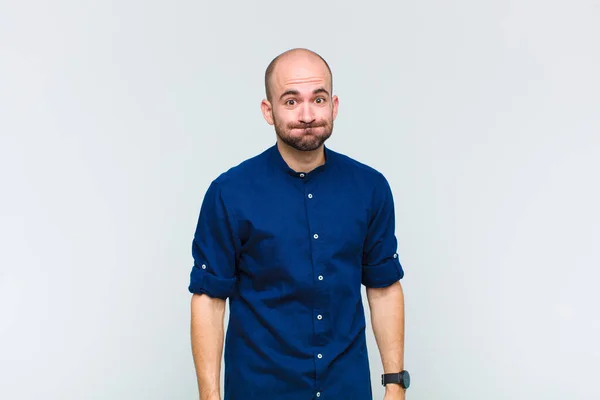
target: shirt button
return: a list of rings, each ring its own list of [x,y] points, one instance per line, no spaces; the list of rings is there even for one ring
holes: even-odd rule
[[[204,263],[202,266],[202,269],[206,269],[206,265]]]
[[[318,234],[315,234],[313,235],[314,239],[318,239],[319,235],[318,237]]]
[[[320,392],[317,392],[316,395],[318,397],[320,397]]]
[[[396,252],[393,256],[395,258],[399,257],[398,256]]]
[[[322,354],[318,354],[317,356],[320,360],[322,358]]]
[[[323,280],[323,276],[321,275],[319,275],[318,278],[318,280],[322,281]]]
[[[322,315],[318,315],[317,318],[319,320],[323,319],[322,318]]]
[[[308,194],[308,198],[311,199],[313,198],[313,195],[312,194]]]
[[[304,173],[300,173],[299,175],[302,179],[303,177],[304,179],[305,175]]]

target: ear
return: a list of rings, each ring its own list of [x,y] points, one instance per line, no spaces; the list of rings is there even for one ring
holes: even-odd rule
[[[333,119],[334,121],[336,117],[338,112],[339,100],[337,95],[334,95],[332,98],[332,113]]]
[[[273,115],[273,111],[271,103],[266,99],[263,99],[261,103],[261,110],[263,114],[264,119],[266,120],[269,125],[273,125],[274,123]]]

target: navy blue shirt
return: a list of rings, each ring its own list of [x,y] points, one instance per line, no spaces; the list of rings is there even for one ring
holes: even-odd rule
[[[366,326],[360,284],[373,288],[386,287],[402,278],[404,273],[398,258],[393,196],[388,183],[382,173],[324,146],[326,163],[309,172],[297,172],[289,168],[276,145],[232,168],[211,182],[203,201],[192,246],[193,264],[188,291],[229,300],[230,312],[224,347],[225,400],[275,399],[279,400],[344,399],[372,400],[372,393],[365,330]]]

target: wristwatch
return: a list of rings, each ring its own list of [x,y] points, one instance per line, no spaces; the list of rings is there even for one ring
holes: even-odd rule
[[[408,389],[410,385],[410,376],[408,371],[404,370],[398,373],[392,373],[382,374],[382,385],[384,386],[390,383],[400,384],[401,388]]]

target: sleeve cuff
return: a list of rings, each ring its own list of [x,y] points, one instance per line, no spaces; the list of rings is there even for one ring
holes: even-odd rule
[[[372,288],[381,288],[386,287],[394,283],[403,278],[404,272],[398,258],[393,258],[383,263],[376,265],[362,265],[362,284],[367,287]]]
[[[195,265],[190,275],[190,284],[188,289],[191,293],[200,294],[205,294],[210,297],[217,298],[226,299],[232,295],[234,291],[236,282],[237,281],[236,277],[228,278],[218,277],[198,268]]]

